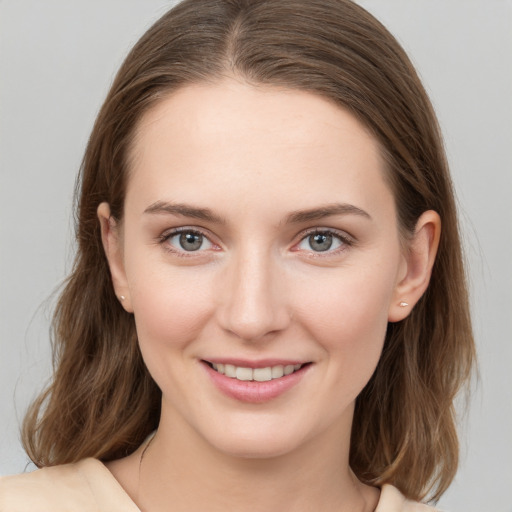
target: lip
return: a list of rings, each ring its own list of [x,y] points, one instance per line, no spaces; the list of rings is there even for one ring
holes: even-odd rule
[[[201,365],[213,383],[219,391],[230,398],[241,402],[257,404],[267,402],[277,398],[285,393],[298,384],[311,368],[312,364],[307,364],[300,361],[269,359],[257,361],[251,361],[236,359],[209,359],[201,361]],[[269,381],[262,382],[252,381],[241,381],[237,379],[228,377],[218,372],[211,367],[207,362],[218,364],[231,364],[248,368],[263,368],[269,366],[292,364],[306,364],[302,368],[288,375]]]

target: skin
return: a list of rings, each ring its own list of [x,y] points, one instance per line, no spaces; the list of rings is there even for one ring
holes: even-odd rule
[[[404,319],[427,288],[439,238],[440,222],[436,212],[424,212],[406,251],[399,236],[394,198],[387,182],[377,142],[351,114],[312,93],[249,85],[229,78],[217,84],[187,86],[164,99],[141,119],[132,151],[132,162],[122,223],[116,225],[105,202],[97,209],[116,293],[127,311],[134,314],[142,353],[147,367],[163,393],[161,423],[139,469],[141,450],[107,466],[139,507],[153,511],[173,510],[304,511],[340,511],[375,510],[379,490],[361,484],[350,471],[348,460],[354,401],[375,370],[382,350],[387,323]],[[255,361],[268,358],[292,359],[312,363],[298,384],[275,399],[256,404],[240,402],[221,393],[210,380],[201,361],[221,357],[235,357]],[[172,229],[187,228],[205,235],[199,251],[185,251]],[[317,231],[333,233],[333,246],[325,251],[314,250],[310,236]],[[212,219],[171,212],[176,203],[210,211]],[[341,204],[351,206],[349,210],[322,216],[317,210]],[[316,209],[316,218],[296,213]]]

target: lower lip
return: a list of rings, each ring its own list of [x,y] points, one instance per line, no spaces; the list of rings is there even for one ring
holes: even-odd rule
[[[210,367],[207,363],[203,362],[202,364],[215,385],[221,392],[229,397],[242,402],[253,403],[263,403],[275,399],[286,392],[299,383],[310,367],[310,363],[289,375],[269,381],[260,382],[256,381],[243,381],[233,378],[227,377]]]

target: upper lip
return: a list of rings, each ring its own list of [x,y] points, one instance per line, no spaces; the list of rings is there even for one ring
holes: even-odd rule
[[[294,359],[269,358],[257,360],[252,360],[237,358],[215,358],[206,358],[202,361],[215,364],[227,364],[239,367],[249,368],[253,369],[271,367],[280,365],[284,366],[288,365],[305,364],[309,362],[309,361]]]

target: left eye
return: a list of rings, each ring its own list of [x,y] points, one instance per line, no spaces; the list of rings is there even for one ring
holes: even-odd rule
[[[182,231],[172,235],[167,238],[169,244],[175,248],[181,251],[191,252],[208,249],[212,247],[212,243],[201,233],[194,231]]]
[[[300,241],[297,247],[301,250],[320,252],[332,251],[340,247],[344,244],[344,240],[340,236],[330,232],[315,232],[310,234]]]

